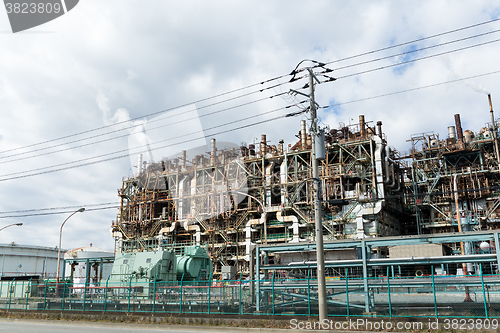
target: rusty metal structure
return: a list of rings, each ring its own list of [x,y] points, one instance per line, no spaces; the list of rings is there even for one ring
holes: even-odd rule
[[[154,251],[159,248],[173,248],[191,245],[200,245],[206,248],[214,265],[214,277],[220,276],[223,266],[235,266],[238,276],[248,276],[252,251],[255,245],[311,241],[315,238],[314,227],[311,162],[311,139],[305,121],[301,121],[297,142],[287,145],[281,139],[277,145],[270,143],[266,135],[262,135],[259,143],[232,145],[211,140],[210,151],[183,151],[178,156],[147,165],[140,156],[138,172],[132,177],[124,179],[119,194],[122,203],[116,221],[111,224],[118,252]],[[341,124],[340,128],[328,130],[325,136],[325,158],[320,164],[321,197],[323,204],[323,231],[325,240],[400,235],[400,220],[406,220],[404,206],[404,171],[406,167],[395,149],[388,146],[380,121],[373,127],[360,115],[358,124],[348,125]]]
[[[410,152],[401,158],[410,160],[405,183],[406,191],[405,199],[406,209],[413,214],[415,223],[410,232],[417,234],[428,234],[463,231],[487,230],[498,229],[500,225],[500,157],[498,146],[498,125],[494,118],[491,96],[488,95],[490,109],[491,121],[475,133],[470,130],[463,131],[460,115],[456,114],[454,120],[455,126],[448,126],[448,138],[440,139],[436,133],[425,133],[412,136],[410,140],[412,146]],[[477,252],[470,244],[464,244],[460,250],[457,243],[455,250],[471,254]]]

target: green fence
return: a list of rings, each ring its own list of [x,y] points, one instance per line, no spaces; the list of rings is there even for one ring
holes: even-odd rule
[[[90,283],[78,285],[69,283],[62,283],[31,281],[0,281],[0,309],[83,311],[108,311],[162,313],[230,314],[314,316],[318,313],[317,290],[317,281],[313,279],[277,279],[273,273],[260,281],[245,280],[204,282],[152,281],[145,283],[136,283],[131,280],[126,282],[114,283],[103,281],[97,285]],[[461,276],[449,275],[428,275],[408,277],[393,276],[387,268],[387,275],[368,278],[340,277],[330,277],[326,280],[328,311],[329,316],[362,316],[413,317],[500,318],[500,275],[484,274],[481,268],[476,275]]]

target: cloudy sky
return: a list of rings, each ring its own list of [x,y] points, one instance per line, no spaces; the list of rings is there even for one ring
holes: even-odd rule
[[[114,242],[109,233],[111,223],[116,217],[117,209],[103,209],[118,203],[117,191],[123,178],[134,174],[138,152],[144,152],[145,161],[152,155],[155,160],[189,147],[201,146],[212,137],[237,144],[250,143],[264,133],[272,145],[284,138],[286,144],[294,144],[300,119],[307,119],[307,114],[281,119],[274,119],[303,109],[304,97],[285,94],[291,89],[300,90],[307,81],[306,77],[291,83],[289,74],[304,58],[326,63],[336,81],[317,85],[316,94],[322,126],[338,128],[340,123],[355,123],[361,113],[371,122],[381,121],[390,145],[401,151],[408,151],[410,135],[431,131],[446,138],[447,126],[454,125],[453,115],[460,112],[464,129],[479,131],[490,119],[486,90],[490,92],[500,117],[500,41],[500,1],[336,1],[255,0],[251,1],[82,0],[73,10],[55,20],[13,35],[5,9],[0,9],[0,226],[22,222],[23,227],[10,227],[0,232],[0,243],[14,243],[54,247],[58,244],[59,226],[71,212],[83,206],[88,210],[72,217],[64,227],[63,249],[90,245],[112,250]],[[315,64],[305,60],[299,68]]]

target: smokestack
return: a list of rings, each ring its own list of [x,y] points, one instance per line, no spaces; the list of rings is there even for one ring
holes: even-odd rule
[[[137,172],[137,176],[141,176],[140,175],[142,172],[143,162],[142,158],[143,160],[143,155],[141,154],[139,154],[138,159]]]
[[[306,141],[307,137],[306,126],[306,122],[305,120],[301,120],[301,127],[300,134],[301,146],[302,150],[305,150],[306,148]]]
[[[488,98],[490,107],[490,112],[492,121],[494,145],[495,145],[495,151],[497,159],[497,161],[500,165],[500,156],[498,144],[497,135],[496,122],[495,124],[494,114],[492,106],[491,96],[492,95],[488,94]]]
[[[265,157],[267,150],[267,143],[266,136],[267,135],[263,134],[261,135],[260,152],[261,157]]]
[[[456,139],[456,135],[455,126],[449,126],[448,129],[448,138],[451,139]]]
[[[280,155],[283,154],[284,150],[284,140],[280,139],[282,140],[279,140],[278,151]]]
[[[455,123],[457,135],[457,140],[459,143],[463,143],[463,133],[461,125],[460,114],[456,114],[454,115],[455,119]]]
[[[377,123],[378,134],[381,139],[382,137],[382,123],[383,122],[379,121]]]
[[[216,164],[216,150],[217,152],[216,145],[216,139],[212,138],[211,141],[211,156],[210,163],[212,166]]]
[[[365,119],[364,115],[360,115],[359,117],[359,121],[360,131],[361,138],[365,138],[366,134],[365,121]]]
[[[181,156],[182,164],[182,170],[186,170],[186,158],[187,158],[186,154],[186,150],[182,150],[182,158]]]

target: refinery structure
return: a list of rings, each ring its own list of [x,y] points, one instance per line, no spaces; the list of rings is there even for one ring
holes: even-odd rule
[[[305,121],[300,121],[296,142],[289,143],[262,135],[260,143],[236,146],[211,140],[211,150],[185,151],[172,158],[149,164],[140,160],[137,175],[124,179],[119,193],[121,204],[118,215],[112,226],[118,253],[129,253],[168,250],[182,254],[183,247],[198,245],[205,249],[213,264],[213,278],[222,278],[224,273],[230,272],[232,277],[250,276],[252,253],[254,246],[315,241],[314,223],[311,138]],[[491,121],[478,131],[462,130],[460,116],[456,114],[453,126],[448,127],[448,137],[443,139],[433,132],[410,136],[411,150],[403,155],[392,148],[382,129],[382,121],[368,123],[361,114],[358,124],[328,130],[324,136],[324,158],[319,162],[320,194],[324,241],[378,237],[496,229],[500,219],[498,212],[500,201],[498,179],[500,158],[497,127],[491,107]],[[325,251],[325,260],[340,259],[356,259],[356,251]],[[474,245],[457,243],[450,249],[465,254],[475,253]],[[278,265],[297,259],[282,252],[269,259]],[[390,256],[387,246],[371,249],[371,257],[382,258]]]

